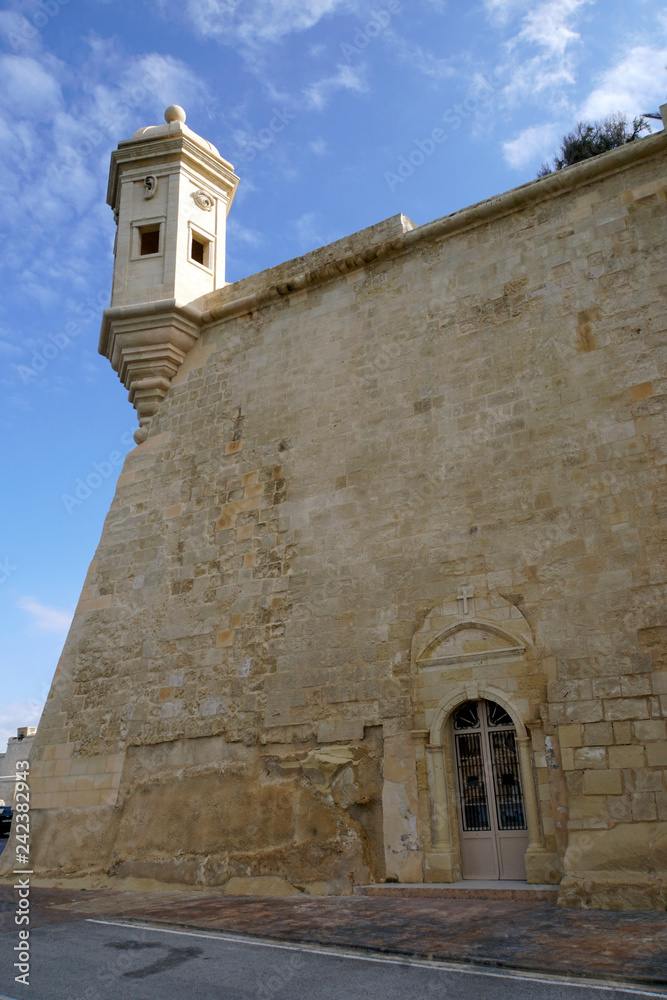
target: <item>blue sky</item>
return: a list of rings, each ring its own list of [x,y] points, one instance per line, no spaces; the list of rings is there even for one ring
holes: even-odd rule
[[[142,126],[161,123],[164,108],[174,102],[186,107],[189,126],[216,145],[242,178],[228,223],[227,279],[233,281],[402,212],[419,225],[534,178],[542,162],[556,151],[559,139],[577,120],[622,111],[632,117],[667,101],[667,13],[658,0],[375,0],[19,0],[0,8],[0,268],[0,422],[4,456],[0,548],[0,749],[18,725],[36,724],[105,515],[137,418],[116,375],[97,351],[101,312],[108,303],[112,268],[113,220],[105,201],[110,150]]]

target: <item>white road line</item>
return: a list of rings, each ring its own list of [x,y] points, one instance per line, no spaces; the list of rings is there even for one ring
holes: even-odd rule
[[[538,983],[556,983],[560,985],[592,990],[614,992],[621,990],[630,995],[648,997],[666,997],[667,993],[644,990],[619,981],[604,983],[598,981],[574,980],[554,975],[542,974],[529,975],[511,970],[493,971],[485,968],[435,960],[420,960],[407,957],[372,954],[367,955],[342,951],[333,946],[329,949],[314,945],[277,942],[264,939],[220,933],[209,933],[160,927],[141,923],[127,923],[89,918],[85,921],[110,926],[145,930],[160,933],[196,937],[270,949],[302,952],[330,957],[335,957],[376,964],[392,964],[492,978],[507,979]]]

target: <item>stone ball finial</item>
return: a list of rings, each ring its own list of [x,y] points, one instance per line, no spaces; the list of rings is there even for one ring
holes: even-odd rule
[[[170,105],[165,111],[164,116],[166,122],[170,124],[177,121],[184,123],[186,120],[186,114],[183,108],[178,105]]]

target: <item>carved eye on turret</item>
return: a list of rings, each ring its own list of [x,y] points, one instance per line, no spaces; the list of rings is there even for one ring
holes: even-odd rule
[[[200,189],[192,194],[193,199],[198,207],[207,212],[211,211],[214,206],[214,199],[204,191]]]

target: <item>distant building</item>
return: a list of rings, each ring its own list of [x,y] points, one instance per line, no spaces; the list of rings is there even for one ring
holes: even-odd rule
[[[667,903],[667,672],[664,591],[665,368],[666,180],[667,131],[652,135],[419,227],[402,215],[234,284],[224,283],[225,221],[239,179],[215,148],[186,127],[181,109],[170,108],[164,125],[142,129],[113,152],[108,198],[118,224],[111,309],[105,310],[100,347],[128,389],[140,421],[76,613],[33,746],[31,860],[37,874],[65,877],[83,872],[223,887],[269,875],[289,892],[344,893],[361,883],[515,879],[559,884],[561,905],[663,909]]]
[[[6,752],[0,754],[0,804],[13,805],[15,784],[13,777],[16,772],[16,765],[18,761],[27,760],[37,729],[36,727],[18,727],[17,736],[9,738]]]

